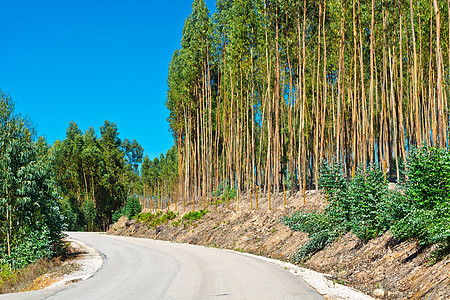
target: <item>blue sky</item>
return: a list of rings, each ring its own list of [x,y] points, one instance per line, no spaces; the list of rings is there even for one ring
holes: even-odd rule
[[[65,139],[65,132],[70,121],[75,121],[83,132],[92,126],[99,136],[99,128],[106,119],[117,124],[121,138],[136,139],[144,148],[147,155],[152,158],[169,149],[174,143],[166,120],[169,113],[165,106],[168,66],[174,51],[179,48],[184,21],[191,12],[191,0],[156,1],[150,0],[104,1],[18,0],[0,0],[0,32],[1,36],[0,57],[0,89],[10,95],[16,103],[16,111],[30,118],[34,123],[40,135],[44,135],[49,143]],[[215,1],[206,0],[209,11],[214,12]]]

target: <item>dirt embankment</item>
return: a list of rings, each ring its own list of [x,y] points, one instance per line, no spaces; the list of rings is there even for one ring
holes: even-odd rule
[[[297,210],[314,211],[323,209],[325,200],[319,192],[309,191],[306,198],[306,206],[303,205],[303,198],[301,194],[288,195],[285,207],[282,194],[271,197],[272,210],[268,210],[268,198],[259,197],[259,209],[250,210],[250,200],[243,196],[240,203],[240,210],[236,212],[236,202],[230,204],[230,210],[226,210],[226,204],[220,205],[216,212],[213,206],[206,208],[212,211],[203,216],[201,220],[186,226],[181,225],[173,226],[171,220],[165,225],[149,230],[145,224],[128,221],[124,218],[110,228],[108,234],[150,238],[230,249],[288,261],[297,249],[301,247],[308,239],[307,234],[299,232],[294,232],[279,222],[282,217],[291,214]],[[450,299],[450,257],[432,266],[428,266],[428,259],[433,247],[424,248],[416,243],[408,242],[398,244],[387,234],[364,244],[352,234],[347,234],[324,250],[316,254],[303,265],[308,268],[330,274],[335,282],[346,284],[373,296],[373,291],[382,292],[378,297],[388,299]],[[186,206],[186,213],[191,210],[193,206]],[[202,203],[196,203],[196,207],[202,206]],[[179,219],[185,212],[180,212]]]

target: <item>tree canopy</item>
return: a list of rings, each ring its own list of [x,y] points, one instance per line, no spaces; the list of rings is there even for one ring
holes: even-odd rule
[[[138,192],[140,183],[139,166],[143,158],[143,148],[136,140],[130,141],[126,138],[122,141],[119,137],[119,132],[115,123],[105,121],[104,125],[100,127],[100,138],[96,135],[95,130],[91,127],[83,134],[76,123],[71,122],[66,132],[66,138],[62,142],[56,141],[52,148],[56,158],[55,163],[56,182],[61,189],[65,209],[64,212],[69,221],[69,228],[76,230],[105,230],[111,222],[113,213],[119,210],[125,205],[127,198]]]

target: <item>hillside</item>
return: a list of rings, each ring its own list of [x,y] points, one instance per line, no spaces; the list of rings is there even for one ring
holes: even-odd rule
[[[149,229],[146,224],[135,220],[129,221],[124,217],[110,227],[109,234],[122,235],[157,239],[230,249],[288,261],[295,251],[307,241],[307,234],[293,231],[279,222],[280,218],[290,214],[299,209],[307,211],[323,210],[325,200],[324,196],[314,191],[308,191],[306,199],[306,206],[303,206],[303,200],[300,194],[288,197],[284,208],[282,194],[272,197],[272,210],[267,210],[267,198],[260,198],[259,210],[250,210],[250,205],[245,197],[241,200],[240,210],[236,212],[236,203],[230,204],[230,210],[226,210],[226,204],[221,204],[216,212],[214,207],[209,207],[210,212],[197,221],[183,221],[184,212],[180,212],[175,219]],[[373,290],[382,289],[385,293],[385,299],[445,299],[450,297],[450,261],[448,257],[433,266],[427,265],[429,254],[434,249],[421,247],[417,243],[407,242],[396,244],[388,233],[365,244],[360,241],[351,233],[343,236],[327,248],[314,255],[303,265],[308,268],[330,274],[335,282],[348,285],[373,296]],[[188,206],[186,213],[193,208]]]

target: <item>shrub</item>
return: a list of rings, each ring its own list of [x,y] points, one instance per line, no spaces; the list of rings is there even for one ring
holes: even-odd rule
[[[140,214],[142,210],[142,206],[139,201],[139,200],[136,196],[132,196],[127,199],[126,205],[121,209],[116,211],[112,214],[111,222],[115,223],[121,218],[119,217],[125,216],[130,220],[134,219]]]
[[[323,161],[320,167],[320,175],[319,186],[327,195],[328,202],[324,213],[316,212],[312,213],[298,212],[284,218],[280,221],[294,230],[308,233],[309,241],[293,255],[292,261],[297,262],[305,260],[331,243],[341,234],[351,231],[359,238],[365,240],[373,238],[386,231],[398,220],[404,217],[408,211],[408,205],[406,200],[399,192],[389,190],[383,171],[375,164],[370,166],[365,170],[359,167],[353,179],[347,179],[343,176],[340,164]]]
[[[348,198],[349,183],[342,173],[341,169],[341,165],[335,162],[329,163],[326,160],[321,162],[319,172],[320,176],[319,181],[319,188],[326,192],[328,203],[326,209],[327,214],[334,223],[346,230],[349,230],[349,226],[351,219],[350,213],[351,209],[351,205],[349,197]]]
[[[414,208],[421,209],[431,210],[442,203],[449,202],[450,188],[450,152],[446,149],[440,149],[429,147],[424,147],[411,151],[408,161],[408,180],[406,190],[407,195],[411,202]]]
[[[200,210],[198,211],[194,211],[186,213],[183,217],[184,220],[189,220],[193,221],[201,219],[203,215],[210,212],[209,210],[203,211],[205,210]]]
[[[78,231],[79,227],[78,229],[77,223],[79,218],[77,212],[73,210],[71,205],[70,203],[70,199],[66,198],[65,198],[60,201],[61,206],[61,211],[64,217],[64,220],[67,225],[67,229],[73,231]]]
[[[223,200],[221,201],[226,201],[227,197],[227,191],[228,193],[228,197],[231,201],[231,199],[235,199],[237,195],[237,190],[230,185],[229,185],[227,181],[220,183],[217,190],[215,191],[213,191],[212,195],[213,197],[217,196],[219,202],[219,199]]]
[[[398,198],[390,198],[391,191],[388,188],[388,184],[385,178],[384,172],[376,164],[369,166],[366,170],[360,169],[358,171],[350,182],[350,186],[348,192],[348,201],[350,204],[350,219],[349,226],[358,238],[365,240],[371,239],[383,233],[389,229],[391,225],[386,211],[389,207],[386,202],[390,202]]]
[[[308,233],[309,239],[306,244],[297,251],[290,260],[295,263],[301,262],[309,258],[310,256],[323,249],[329,244],[333,242],[339,235],[339,233],[333,230],[333,225],[332,221],[327,214],[316,212],[311,213],[303,212],[297,212],[292,215],[282,218],[281,222],[286,225],[292,230]]]
[[[178,215],[180,213],[177,213],[170,211],[166,213],[161,212],[163,211],[159,211],[154,214],[150,212],[146,213],[142,213],[137,216],[137,221],[146,223],[149,229],[153,227],[153,229],[162,224],[166,224],[171,220],[175,219]]]
[[[130,220],[135,218],[142,210],[142,206],[136,196],[133,196],[129,197],[123,211],[123,215],[125,215]]]
[[[390,229],[394,237],[400,241],[416,239],[422,244],[438,244],[438,249],[431,255],[432,262],[442,258],[450,252],[450,152],[446,149],[439,149],[428,147],[423,147],[410,152],[406,166],[407,172],[402,190],[390,190],[383,171],[375,164],[369,165],[366,170],[359,168],[356,172],[353,179],[347,179],[343,176],[340,165],[335,163],[321,162],[319,186],[327,195],[328,203],[323,214],[317,213],[296,213],[291,216],[283,218],[282,222],[287,225],[293,230],[302,231],[309,234],[309,240],[294,256],[293,261],[300,261],[323,248],[340,234],[351,231],[360,239],[369,240],[381,234]]]
[[[295,252],[291,259],[292,262],[297,263],[301,262],[306,260],[314,254],[323,249],[328,245],[335,241],[338,236],[338,233],[328,230],[321,230],[309,236],[309,240],[307,241],[305,245]]]
[[[290,216],[286,216],[281,219],[281,222],[289,227],[292,231],[299,231],[307,233],[311,235],[317,232],[325,230],[329,230],[333,227],[331,221],[327,215],[322,213],[317,212],[309,213],[301,212],[297,212]]]
[[[329,201],[325,211],[333,224],[337,231],[342,232],[352,231],[359,239],[368,240],[377,236],[388,230],[395,221],[405,216],[408,210],[406,201],[399,192],[389,190],[388,183],[383,172],[377,164],[371,164],[366,169],[358,168],[353,179],[346,180],[343,175],[339,164],[330,164],[323,162],[321,166],[319,186],[324,190],[328,197]]]
[[[405,191],[410,208],[410,212],[406,216],[393,226],[392,231],[394,237],[400,240],[406,240],[417,239],[422,244],[438,244],[438,249],[433,253],[431,258],[433,263],[450,253],[450,152],[446,149],[439,149],[428,147],[424,147],[412,151],[409,157],[408,166],[408,178]]]
[[[20,243],[15,244],[11,250],[11,256],[5,255],[0,259],[0,265],[5,265],[10,266],[12,270],[17,270],[23,268],[32,263],[38,258],[50,258],[54,252],[54,245],[50,237],[50,231],[45,224],[36,224],[36,228],[21,228],[17,234],[21,241]]]

